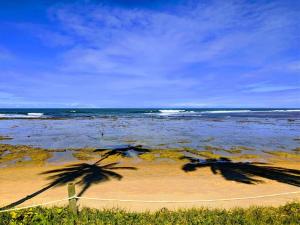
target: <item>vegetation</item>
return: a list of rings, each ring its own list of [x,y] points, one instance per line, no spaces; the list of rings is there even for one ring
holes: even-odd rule
[[[89,160],[94,159],[99,157],[99,154],[94,153],[95,148],[82,148],[80,149],[73,149],[73,155],[76,159],[81,160]]]
[[[149,149],[139,145],[133,146],[129,145],[128,147],[117,148],[113,149],[103,149],[87,148],[69,149],[77,160],[82,160],[84,161],[102,158],[107,162],[112,161],[110,162],[129,160],[134,157],[138,157],[143,160],[148,161],[156,161],[160,159],[167,159],[175,161],[180,161],[188,154],[192,154],[203,159],[218,159],[222,157],[227,157],[234,161],[260,158],[263,155],[256,154],[253,151],[252,154],[245,154],[254,150],[254,149],[243,146],[236,146],[229,149],[225,149],[213,146],[204,146],[204,150],[195,149],[190,147],[175,148],[159,149],[161,148],[153,149]],[[8,165],[43,164],[52,157],[54,152],[65,152],[67,149],[49,149],[39,148],[23,145],[0,144],[0,163],[4,163]],[[279,159],[282,158],[290,160],[300,160],[300,148],[298,147],[289,152],[285,151],[264,151],[265,154],[271,155],[275,158]],[[221,154],[223,152],[230,153],[230,156]]]
[[[224,149],[220,147],[206,145],[207,146],[202,147],[206,150],[209,151],[220,151]]]
[[[296,147],[298,148],[293,149],[293,151],[299,154],[300,154],[300,147]]]
[[[79,152],[74,152],[73,155],[76,159],[81,160],[89,160],[94,159],[89,152],[77,151]]]
[[[122,141],[128,144],[134,144],[139,141],[136,140],[127,139]]]
[[[5,140],[12,140],[14,138],[7,136],[1,136],[0,134],[0,141]]]
[[[175,150],[161,150],[160,153],[160,158],[167,158],[173,160],[180,160],[184,155],[181,151]]]
[[[278,157],[288,159],[300,159],[300,155],[296,153],[291,153],[283,151],[264,151],[265,153]]]
[[[260,156],[256,154],[242,154],[238,156],[227,157],[234,161],[244,160],[251,159],[255,159],[260,158]]]
[[[177,141],[177,143],[182,144],[186,144],[191,143],[191,140],[185,139],[181,139]]]
[[[213,137],[208,137],[208,138],[201,141],[205,142],[209,142],[215,140],[215,138]]]
[[[148,152],[150,153],[145,153],[140,155],[139,158],[147,161],[153,161],[157,158],[155,154],[152,153],[154,152]]]
[[[0,163],[7,163],[24,164],[29,164],[33,163],[38,164],[42,164],[48,159],[52,156],[52,153],[44,149],[40,148],[36,148],[28,146],[22,145],[18,145],[0,144]]]
[[[198,158],[211,159],[218,159],[222,157],[222,155],[214,153],[214,151],[208,150],[203,150],[189,149],[184,150],[189,153],[194,155],[194,156]],[[184,157],[180,158],[182,159],[186,158]]]
[[[295,202],[279,207],[252,207],[247,209],[237,208],[229,210],[221,209],[209,209],[205,208],[193,209],[184,209],[176,211],[170,211],[166,209],[162,209],[153,213],[147,212],[137,213],[139,212],[128,212],[124,210],[116,209],[111,209],[99,210],[87,208],[83,208],[77,215],[73,214],[66,208],[52,207],[54,208],[36,208],[10,212],[0,213],[0,224],[14,225],[15,224],[120,224],[118,225],[125,224],[145,225],[149,224],[153,225],[158,224],[166,224],[191,225],[195,224],[212,225],[218,224],[223,225],[241,224],[262,225],[266,224],[273,225],[291,224],[296,225],[300,223],[300,203]]]
[[[208,151],[199,151],[197,154],[198,156],[206,158],[214,159],[218,159],[222,156],[221,155],[213,153],[214,152]]]
[[[255,149],[244,146],[233,146],[235,147],[231,147],[230,149],[223,150],[225,151],[232,154],[238,154],[243,152],[244,151],[255,151],[253,150]]]
[[[149,161],[153,161],[157,159],[170,159],[175,161],[182,160],[180,159],[184,156],[183,152],[177,149],[167,149],[163,150],[159,149],[154,149],[140,155],[139,156],[141,159]]]
[[[242,153],[242,150],[238,149],[224,149],[225,152],[232,154],[238,154]]]

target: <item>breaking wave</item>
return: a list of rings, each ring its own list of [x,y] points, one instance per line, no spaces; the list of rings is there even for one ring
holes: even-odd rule
[[[175,110],[170,109],[166,110],[159,110],[159,115],[164,115],[166,116],[171,115],[186,114],[191,113],[195,113],[194,111],[182,110]]]

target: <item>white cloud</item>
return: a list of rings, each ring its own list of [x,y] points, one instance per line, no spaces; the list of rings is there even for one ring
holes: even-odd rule
[[[287,47],[284,39],[291,39],[294,33],[293,28],[295,24],[293,13],[284,11],[276,4],[258,5],[245,2],[223,1],[217,1],[211,4],[199,4],[192,8],[179,8],[176,13],[135,9],[108,8],[101,5],[85,6],[68,6],[53,10],[53,17],[59,20],[63,29],[67,34],[76,36],[81,43],[64,54],[63,70],[97,73],[120,73],[144,76],[160,76],[175,75],[179,70],[196,63],[205,63],[215,66],[225,63],[244,65],[250,64],[263,65],[264,61],[278,53]]]
[[[249,85],[245,86],[244,89],[245,92],[256,93],[261,93],[274,92],[285,91],[296,90],[300,90],[300,86],[298,85],[274,85],[263,83],[256,83],[258,84]]]

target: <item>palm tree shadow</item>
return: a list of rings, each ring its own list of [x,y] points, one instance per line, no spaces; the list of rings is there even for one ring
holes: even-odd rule
[[[136,167],[127,167],[115,166],[119,163],[112,163],[104,165],[100,165],[101,160],[100,160],[93,164],[82,163],[80,164],[74,164],[61,169],[51,170],[41,173],[41,175],[46,175],[44,174],[50,175],[47,179],[51,181],[47,186],[19,200],[1,208],[0,210],[8,209],[16,206],[21,204],[30,199],[48,190],[51,188],[65,185],[70,182],[75,182],[79,185],[83,187],[77,196],[82,196],[86,191],[90,187],[94,184],[96,184],[114,179],[120,180],[124,177],[113,170],[127,169],[130,170],[136,170]]]
[[[128,145],[130,146],[120,148],[108,149],[97,149],[93,151],[96,152],[105,153],[100,157],[102,157],[101,160],[103,160],[111,156],[116,156],[129,157],[131,156],[130,152],[133,155],[141,155],[145,153],[150,152],[150,150],[146,148],[144,148],[140,145],[134,146]]]
[[[238,162],[234,162],[229,159],[224,157],[219,159],[207,159],[202,161],[197,158],[184,156],[182,159],[186,159],[190,161],[182,166],[182,170],[186,172],[196,171],[197,169],[209,167],[213,174],[219,174],[226,180],[238,182],[248,184],[256,184],[265,182],[260,178],[263,178],[277,181],[278,182],[296,186],[300,187],[300,170],[271,166],[265,163]]]

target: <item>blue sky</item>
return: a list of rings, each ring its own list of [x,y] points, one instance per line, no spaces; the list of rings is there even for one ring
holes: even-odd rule
[[[42,0],[41,1],[0,1],[0,107],[177,107],[300,107],[300,1],[230,1],[185,1],[181,0],[157,1],[120,0],[116,1],[66,1]]]

